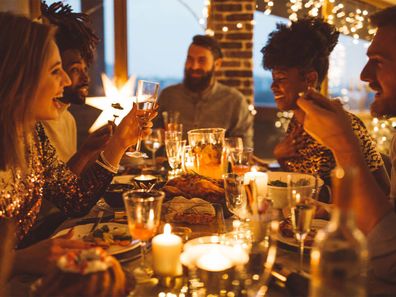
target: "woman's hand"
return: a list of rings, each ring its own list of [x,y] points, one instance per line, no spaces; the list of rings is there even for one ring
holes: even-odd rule
[[[112,137],[104,150],[104,156],[108,162],[115,167],[117,167],[121,159],[127,148],[135,144],[139,138],[139,137],[143,138],[151,133],[151,128],[154,124],[150,121],[157,116],[157,112],[158,106],[155,107],[152,112],[146,115],[144,120],[139,116],[142,112],[146,112],[148,111],[138,110],[136,104],[134,104],[132,109],[124,118],[116,129]]]
[[[292,158],[298,156],[298,150],[304,147],[304,143],[296,136],[304,129],[299,125],[294,128],[293,131],[280,141],[275,147],[273,151],[275,158],[279,161],[286,159]]]
[[[42,275],[47,273],[56,267],[56,262],[59,257],[70,251],[84,249],[92,247],[92,244],[77,240],[71,240],[73,233],[72,229],[66,234],[56,238],[44,240],[24,249],[17,250],[15,256],[15,261],[13,269],[13,274],[25,273]]]
[[[151,134],[151,127],[153,126],[152,119],[157,116],[157,112],[158,106],[155,107],[152,112],[147,115],[145,120],[142,120],[140,116],[144,113],[148,112],[143,110],[138,110],[136,104],[134,104],[132,109],[124,118],[116,129],[112,139],[116,140],[119,144],[125,150],[129,147],[137,143],[139,137],[143,138],[150,134]]]

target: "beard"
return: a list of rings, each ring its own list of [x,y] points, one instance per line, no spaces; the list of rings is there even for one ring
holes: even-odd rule
[[[210,86],[214,73],[214,69],[213,67],[210,71],[206,72],[202,70],[191,70],[185,69],[184,76],[183,84],[189,89],[194,92],[201,92],[208,88]],[[198,78],[196,77],[192,77],[192,74],[199,74],[202,76]]]
[[[371,104],[370,109],[371,115],[374,117],[384,118],[388,118],[396,116],[396,105],[392,100],[380,99],[375,99],[373,103]]]
[[[59,100],[62,101],[63,103],[70,104],[68,103],[74,104],[81,105],[85,104],[86,95],[85,97],[79,90],[82,86],[78,86],[76,87],[65,87],[64,90],[64,96]]]

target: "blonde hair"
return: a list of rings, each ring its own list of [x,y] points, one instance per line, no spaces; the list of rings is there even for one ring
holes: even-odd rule
[[[55,29],[51,26],[38,23],[32,21],[26,17],[14,15],[8,12],[0,12],[0,131],[0,170],[5,170],[19,167],[24,168],[26,164],[26,140],[32,131],[33,118],[29,115],[32,105],[35,101],[37,95],[37,90],[49,49],[50,42],[54,39]]]

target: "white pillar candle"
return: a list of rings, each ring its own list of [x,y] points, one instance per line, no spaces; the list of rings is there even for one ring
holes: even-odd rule
[[[250,184],[248,183],[252,180],[256,180],[255,181],[257,188],[257,192],[258,196],[265,197],[267,196],[267,189],[268,177],[267,173],[261,172],[256,172],[253,171],[245,173],[244,178],[244,184]]]
[[[171,233],[171,226],[167,223],[164,228],[164,233],[158,235],[153,238],[152,243],[152,249],[153,269],[155,274],[163,276],[176,276],[181,274],[182,270],[180,262],[180,256],[182,249],[182,239],[178,236]]]

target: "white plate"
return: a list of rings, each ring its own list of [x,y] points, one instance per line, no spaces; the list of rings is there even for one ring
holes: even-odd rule
[[[277,236],[276,235],[278,241],[284,244],[294,247],[299,248],[299,244],[297,240],[293,237],[286,237],[282,235],[280,230],[279,229]],[[324,228],[328,223],[329,221],[324,220],[320,219],[315,219],[312,221],[312,225],[311,227],[317,230]],[[304,245],[304,249],[306,250],[310,250],[312,246],[308,246]]]
[[[112,245],[106,251],[111,255],[115,255],[127,252],[140,246],[139,240],[132,240],[128,246]],[[73,235],[72,239],[82,240],[85,235],[89,234],[93,224],[85,224],[83,225],[78,225],[73,227]],[[122,228],[127,230],[128,226],[124,224],[121,224],[109,222],[110,223],[102,223],[98,225],[97,229],[101,228],[103,225],[107,225],[111,231],[115,228]],[[63,229],[52,237],[57,237],[66,234],[71,228]]]

